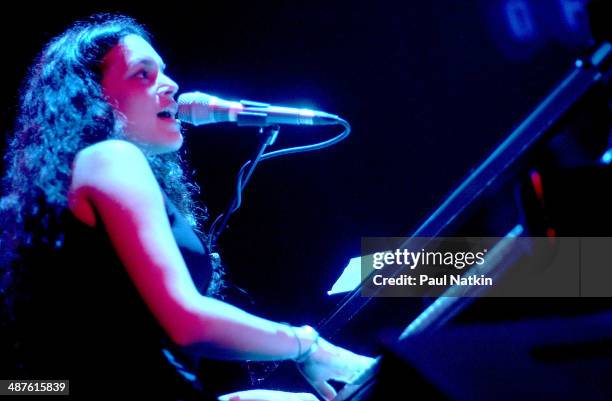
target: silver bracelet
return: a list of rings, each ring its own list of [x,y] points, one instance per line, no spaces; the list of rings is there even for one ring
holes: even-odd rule
[[[311,355],[316,352],[319,346],[319,340],[321,337],[319,333],[313,328],[311,326],[307,326],[314,331],[316,335],[314,339],[311,343],[308,349],[302,354],[298,356],[295,360],[295,362],[299,364],[303,363],[310,358]]]
[[[311,330],[315,332],[316,336],[306,351],[302,353],[302,345],[300,339],[296,330],[294,326],[288,323],[284,322],[279,322],[284,325],[287,325],[293,334],[298,346],[298,350],[297,357],[292,358],[295,362],[299,364],[304,362],[316,351],[319,346],[320,335],[315,329],[310,326],[306,326]]]
[[[297,357],[295,358],[290,358],[294,360],[298,360],[302,353],[302,350],[301,341],[300,341],[294,326],[286,322],[279,322],[282,324],[288,326],[292,333],[296,341],[298,346],[298,350]]]

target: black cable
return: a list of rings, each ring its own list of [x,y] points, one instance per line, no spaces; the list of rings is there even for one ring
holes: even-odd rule
[[[237,176],[236,187],[234,197],[226,211],[218,216],[211,225],[210,232],[210,245],[212,250],[224,227],[219,227],[217,232],[217,226],[221,220],[225,221],[224,226],[231,215],[241,206],[242,198],[242,193],[255,168],[250,169],[248,176],[244,177],[245,172],[252,162],[252,160],[248,160],[241,168]],[[313,144],[287,148],[274,151],[267,153],[261,153],[254,159],[258,162],[290,154],[301,153],[322,149],[333,145],[344,139],[350,134],[351,130],[350,124],[345,119],[337,118],[338,124],[344,126],[344,131],[338,135],[328,140]],[[263,144],[261,150],[265,150],[266,144]]]

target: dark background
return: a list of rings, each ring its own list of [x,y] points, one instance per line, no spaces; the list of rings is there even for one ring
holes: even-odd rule
[[[4,136],[12,128],[20,86],[29,65],[44,44],[76,20],[97,12],[120,12],[136,18],[152,32],[155,46],[168,66],[167,73],[181,85],[181,91],[199,90],[230,99],[248,99],[288,105],[308,106],[341,115],[352,124],[353,132],[346,140],[329,149],[269,161],[261,164],[243,195],[243,206],[233,217],[219,245],[232,281],[249,292],[256,304],[249,309],[267,317],[299,324],[319,321],[339,299],[325,295],[350,258],[358,255],[362,236],[402,236],[410,233],[442,200],[461,178],[493,149],[559,81],[590,42],[585,14],[580,12],[581,1],[521,1],[517,0],[416,2],[352,1],[266,2],[90,2],[77,6],[48,1],[44,6],[20,1],[3,14],[3,89],[0,94],[0,128]],[[255,129],[226,125],[208,126],[186,130],[186,145],[203,197],[213,217],[222,212],[230,197],[236,172],[255,148]],[[279,145],[294,145],[336,134],[335,128],[317,129],[282,127]],[[505,9],[520,3],[530,16],[522,22],[523,36],[514,36]],[[574,26],[563,16],[563,5],[576,5]]]

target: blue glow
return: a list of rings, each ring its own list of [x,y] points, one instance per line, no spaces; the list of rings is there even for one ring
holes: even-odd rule
[[[519,40],[527,40],[532,39],[535,35],[535,26],[531,10],[529,4],[523,0],[508,0],[505,5],[505,11],[507,20],[512,33],[515,38]]]
[[[597,50],[593,55],[591,59],[591,63],[594,65],[599,65],[601,62],[607,55],[612,47],[611,43],[605,43],[597,49]]]
[[[560,0],[561,9],[565,21],[568,27],[572,31],[576,32],[580,30],[582,26],[582,21],[586,18],[585,13],[585,7],[583,0]]]
[[[612,148],[608,150],[602,155],[601,159],[601,163],[608,165],[612,163]]]
[[[524,228],[523,225],[519,224],[507,233],[505,237],[508,238],[514,238],[518,237],[524,232]]]
[[[482,3],[492,3],[488,16],[502,51],[509,57],[519,59],[530,58],[551,41],[559,43],[574,50],[590,45],[592,41],[591,33],[586,5],[589,0],[499,0]]]

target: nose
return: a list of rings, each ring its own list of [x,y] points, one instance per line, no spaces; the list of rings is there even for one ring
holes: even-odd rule
[[[159,93],[169,97],[174,97],[178,91],[179,85],[173,80],[165,74],[161,74],[160,79]]]

